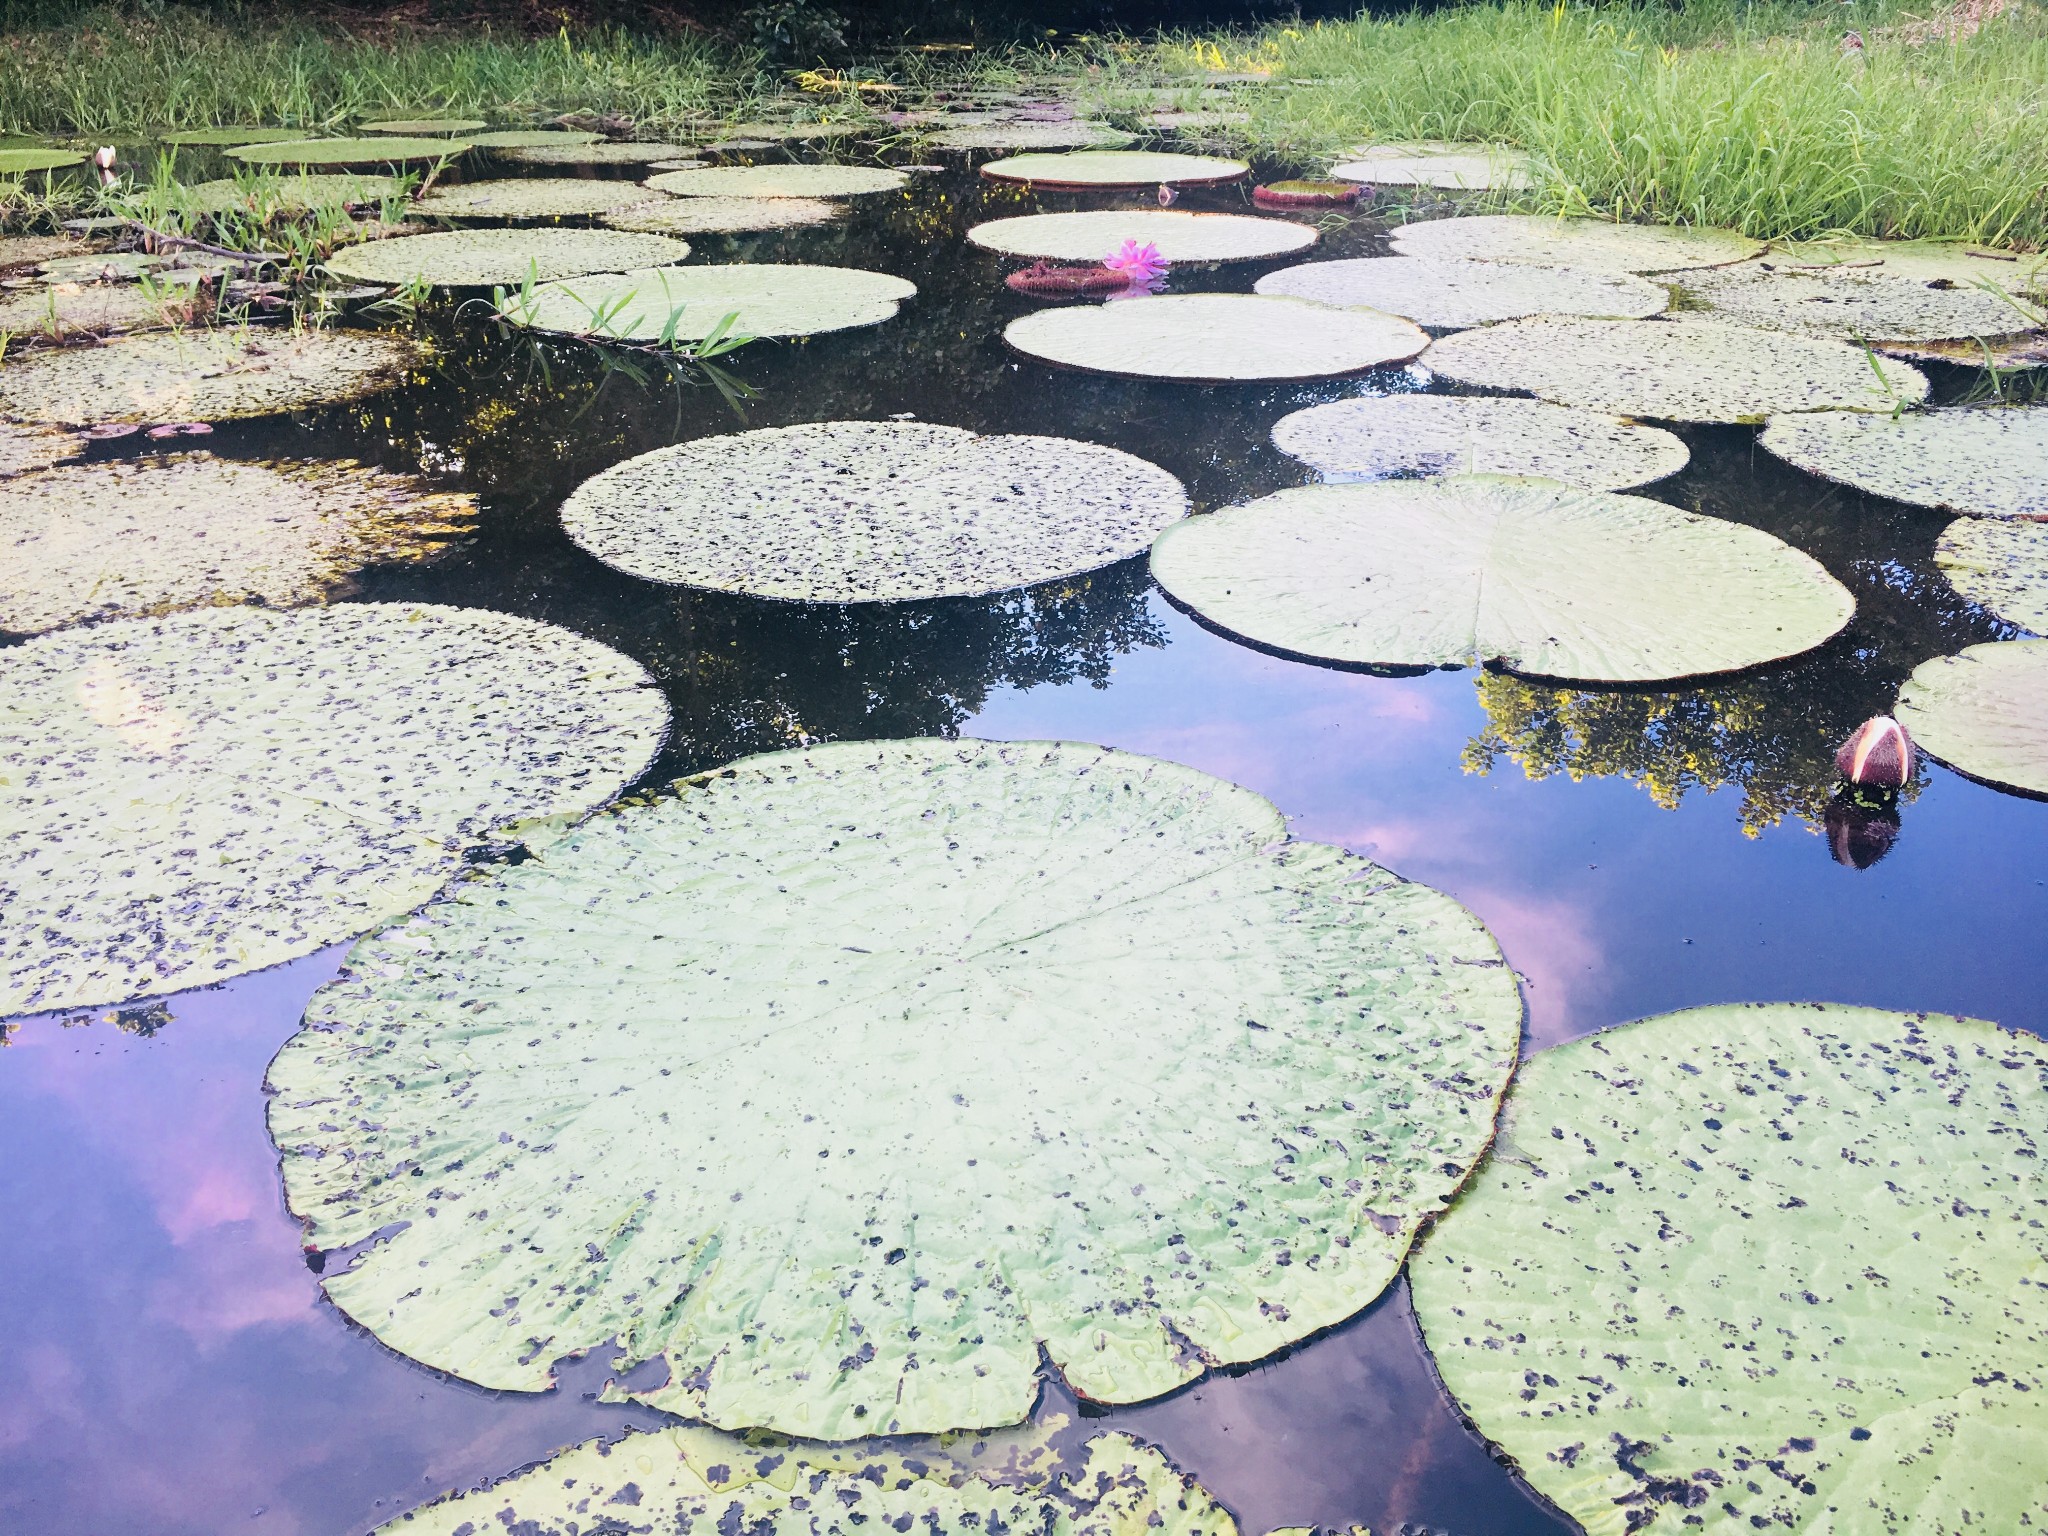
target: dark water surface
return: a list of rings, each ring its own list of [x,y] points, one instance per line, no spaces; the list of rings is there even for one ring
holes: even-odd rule
[[[1055,370],[1007,352],[1000,326],[1030,305],[1000,287],[1000,264],[960,243],[967,223],[1033,207],[1150,205],[1151,193],[1072,198],[986,188],[956,169],[863,201],[845,224],[775,236],[694,237],[692,261],[791,259],[870,267],[912,278],[922,292],[888,325],[736,353],[725,390],[638,355],[498,335],[480,318],[422,317],[446,349],[428,384],[313,418],[222,427],[207,446],[227,456],[344,456],[435,473],[482,498],[481,531],[438,565],[371,572],[362,595],[498,607],[599,637],[648,666],[667,687],[676,725],[651,781],[806,740],[942,733],[1093,741],[1182,761],[1267,794],[1305,837],[1337,842],[1457,896],[1489,924],[1525,981],[1531,1049],[1652,1012],[1731,1000],[1818,999],[1974,1014],[2041,1032],[2048,1020],[2048,806],[1927,767],[1887,855],[1866,870],[1835,861],[1826,827],[1833,743],[1891,699],[1917,662],[2012,632],[1955,596],[1930,561],[1943,516],[1864,499],[1794,472],[1753,447],[1750,429],[1687,429],[1694,466],[1644,494],[1765,528],[1821,559],[1859,599],[1850,631],[1796,664],[1693,689],[1651,693],[1554,689],[1472,671],[1388,679],[1273,658],[1205,630],[1160,598],[1141,562],[1002,598],[845,608],[784,605],[655,587],[611,572],[566,541],[555,510],[579,480],[648,448],[746,426],[897,415],[988,430],[1054,433],[1127,448],[1175,472],[1205,510],[1310,478],[1265,437],[1278,416],[1308,403],[1426,385],[1403,369],[1314,386],[1209,388],[1109,380]],[[566,1364],[555,1394],[493,1395],[411,1365],[329,1308],[281,1198],[260,1088],[264,1067],[343,956],[340,950],[128,1013],[16,1021],[0,1069],[0,1532],[66,1533],[357,1533],[434,1496],[503,1475],[588,1436],[662,1421],[650,1410],[598,1405],[602,1359]],[[1400,1286],[1353,1323],[1274,1360],[1141,1407],[1083,1414],[1055,1383],[1039,1411],[1152,1439],[1238,1513],[1248,1533],[1315,1522],[1503,1536],[1571,1529],[1495,1464],[1437,1387]],[[1332,219],[1324,255],[1379,250],[1380,223]],[[1273,264],[1177,274],[1175,289],[1242,289]],[[1834,847],[1867,860],[1888,832],[1835,816]],[[1181,207],[1239,208],[1243,191],[1186,193]]]

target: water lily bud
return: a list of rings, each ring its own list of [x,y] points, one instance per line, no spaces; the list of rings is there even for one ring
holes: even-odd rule
[[[1865,722],[1836,750],[1835,763],[1843,779],[1855,785],[1894,789],[1904,786],[1912,777],[1914,766],[1914,750],[1907,734],[1897,721],[1881,714]]]
[[[97,149],[94,156],[94,163],[100,170],[111,170],[115,164],[117,152],[115,146],[105,146]]]
[[[1169,207],[1176,199],[1176,193],[1172,186],[1162,182],[1158,187],[1157,200],[1160,207]]]

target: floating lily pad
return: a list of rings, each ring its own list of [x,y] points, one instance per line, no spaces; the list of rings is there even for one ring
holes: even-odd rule
[[[1755,263],[1776,270],[1825,272],[1859,270],[1930,283],[1951,283],[1962,288],[1980,288],[1986,281],[2015,296],[2041,293],[2048,284],[2048,255],[1991,251],[1955,242],[1840,239],[1773,242]]]
[[[182,455],[64,467],[0,482],[0,630],[34,634],[91,618],[162,613],[190,607],[249,602],[280,608],[312,604],[350,590],[354,573],[371,564],[422,559],[466,527],[476,511],[470,497],[432,492],[418,482],[344,462],[262,464]]]
[[[1480,387],[1526,391],[1553,402],[1633,416],[1693,422],[1754,422],[1781,413],[1827,411],[1888,412],[1926,399],[1927,378],[1908,363],[1876,358],[1850,343],[1718,324],[1538,317],[1455,333],[1435,341],[1423,362],[1445,378]]]
[[[1321,378],[1355,372],[1414,357],[1427,343],[1427,336],[1408,321],[1366,310],[1336,311],[1290,299],[1248,295],[1196,294],[1123,300],[1107,304],[1044,310],[1013,321],[1003,334],[1011,347],[1054,363],[1133,377],[1211,382]]]
[[[1458,190],[1517,189],[1531,185],[1531,161],[1526,152],[1507,145],[1477,143],[1415,142],[1361,146],[1351,151],[1348,160],[1333,167],[1330,174],[1338,178],[1376,185],[1415,185]]]
[[[524,178],[488,180],[436,187],[413,204],[419,215],[460,219],[536,219],[598,215],[649,202],[653,194],[631,181],[582,178]]]
[[[391,136],[363,138],[345,138],[289,141],[246,145],[226,150],[229,157],[260,165],[340,166],[394,164],[448,158],[464,152],[469,146],[465,141]]]
[[[1332,479],[1390,479],[1471,473],[1549,478],[1590,490],[1622,490],[1663,479],[1684,469],[1690,456],[1686,444],[1672,433],[1613,416],[1533,400],[1403,394],[1347,399],[1294,412],[1280,419],[1271,432],[1274,445]]]
[[[1361,199],[1363,190],[1358,185],[1341,181],[1314,179],[1289,179],[1255,187],[1253,193],[1254,206],[1277,209],[1355,207]]]
[[[1670,304],[1667,290],[1630,274],[1504,263],[1409,257],[1383,257],[1310,263],[1268,274],[1255,283],[1255,292],[1295,297],[1334,307],[1367,307],[1402,316],[1433,328],[1463,328],[1539,314],[1565,314],[1640,319],[1661,313]]]
[[[184,190],[178,201],[192,212],[218,214],[241,208],[273,207],[295,210],[334,208],[381,201],[398,195],[399,183],[395,178],[370,175],[332,174],[289,174],[254,187],[230,178],[199,183]]]
[[[1404,225],[1392,234],[1393,249],[1400,255],[1514,262],[1619,272],[1647,273],[1722,265],[1750,258],[1762,249],[1762,243],[1732,230],[1614,223],[1595,219],[1524,215],[1488,215],[1417,222]]]
[[[784,141],[810,141],[843,137],[858,132],[856,126],[848,123],[796,122],[766,122],[754,121],[710,126],[709,136],[732,140],[767,141],[770,145]]]
[[[675,1426],[610,1443],[595,1439],[483,1490],[457,1495],[379,1527],[380,1536],[470,1536],[497,1527],[537,1533],[581,1530],[592,1512],[630,1507],[635,1525],[675,1536],[744,1530],[748,1536],[816,1536],[827,1531],[1056,1532],[1082,1536],[1239,1536],[1237,1522],[1193,1480],[1180,1474],[1154,1449],[1115,1431],[1091,1438],[1071,1471],[1051,1464],[1035,1440],[1024,1442],[1033,1459],[1019,1472],[1015,1433],[917,1439],[884,1447],[790,1444],[773,1437],[738,1437],[694,1426]]]
[[[136,251],[106,251],[63,255],[39,264],[39,275],[53,282],[85,283],[131,281],[171,264],[172,256]]]
[[[2048,517],[2048,405],[2023,408],[1948,409],[1883,416],[1792,416],[1772,418],[1759,440],[1766,449],[1808,473],[1855,487],[1869,494],[1977,517],[2000,518]]]
[[[0,176],[13,176],[68,167],[83,164],[87,157],[83,151],[50,148],[13,146],[0,148]]]
[[[1053,188],[1110,188],[1161,185],[1202,185],[1237,180],[1249,173],[1246,162],[1210,156],[1142,151],[1087,151],[1063,154],[1027,154],[986,162],[980,169],[983,176]]]
[[[693,155],[687,158],[669,158],[649,162],[647,168],[651,171],[662,172],[697,169],[705,167],[710,163]]]
[[[1013,122],[978,124],[948,128],[929,135],[929,143],[940,147],[964,150],[1016,151],[1114,148],[1135,142],[1135,136],[1096,122],[1077,120],[1058,122]]]
[[[643,579],[791,600],[824,602],[897,601],[994,593],[1074,575],[1143,553],[1157,533],[1189,510],[1185,491],[1173,476],[1142,459],[1096,444],[1037,436],[983,436],[955,427],[906,422],[827,422],[700,439],[626,461],[586,482],[571,495],[560,514],[571,538],[609,565]]]
[[[393,119],[361,123],[361,132],[407,137],[422,137],[468,135],[488,127],[486,120],[474,119],[441,118],[437,119]]]
[[[0,423],[0,479],[46,468],[78,456],[84,446],[81,440],[69,434],[46,428]]]
[[[647,179],[646,187],[684,197],[827,198],[877,194],[904,188],[909,178],[901,171],[885,167],[823,164],[728,166],[662,173]]]
[[[1854,599],[1816,561],[1756,528],[1686,512],[1649,499],[1576,489],[1547,480],[1463,475],[1442,479],[1298,487],[1169,528],[1153,547],[1154,576],[1173,597],[1215,625],[1277,651],[1352,665],[1411,667],[1467,666],[1493,662],[1533,675],[1602,682],[1666,681],[1741,669],[1805,652],[1840,631],[1854,614]]]
[[[876,324],[894,317],[901,302],[917,293],[914,284],[886,274],[828,266],[752,263],[647,269],[555,282],[535,289],[531,311],[508,313],[506,318],[538,329],[621,340],[655,341],[668,331],[674,340],[703,340],[731,318],[731,333],[751,337],[800,336]]]
[[[469,147],[494,150],[533,149],[597,143],[601,136],[594,132],[557,130],[495,130],[465,136]]]
[[[626,1393],[692,1419],[831,1439],[1018,1422],[1034,1402],[1041,1348],[1085,1397],[1118,1403],[1156,1396],[1218,1364],[1255,1360],[1357,1312],[1393,1279],[1416,1229],[1447,1201],[1485,1144],[1520,1033],[1520,997],[1485,929],[1457,903],[1330,846],[1290,841],[1279,811],[1255,794],[1185,767],[1086,745],[927,740],[843,743],[749,759],[592,823],[361,944],[270,1067],[271,1121],[290,1206],[323,1250],[391,1234],[323,1283],[336,1305],[400,1353],[494,1389],[545,1390],[555,1357],[617,1339],[625,1363],[666,1358],[667,1384]]]
[[[1208,263],[1266,259],[1306,249],[1319,238],[1314,227],[1285,220],[1241,215],[1134,209],[1049,213],[1002,218],[973,226],[967,233],[971,244],[1010,256],[1092,263],[1117,250],[1127,239],[1154,246],[1168,263]]]
[[[1862,341],[1931,341],[2003,336],[2027,330],[2045,318],[2039,306],[1975,289],[1933,286],[1913,278],[1856,268],[1812,272],[1776,269],[1744,264],[1729,268],[1671,272],[1663,275],[1703,312],[1740,326]]]
[[[611,141],[598,141],[585,144],[561,144],[509,149],[505,153],[505,158],[522,163],[549,165],[639,165],[678,159],[694,159],[690,147],[668,143]]]
[[[68,236],[0,236],[0,272],[30,266],[39,266],[46,262],[89,253],[91,248],[78,239]]]
[[[581,815],[643,770],[665,734],[666,705],[630,660],[568,631],[494,612],[400,604],[291,610],[213,608],[166,618],[119,620],[37,638],[0,652],[0,888],[9,919],[0,929],[0,1014],[120,1002],[210,983],[308,953],[411,909],[464,868],[465,851],[530,818]]]
[[[599,215],[599,221],[611,228],[668,234],[725,233],[764,231],[822,223],[845,215],[845,205],[819,199],[776,197],[703,197],[671,198],[665,196]]]
[[[310,331],[294,334],[253,330],[220,330],[134,336],[101,347],[47,351],[9,362],[0,372],[0,413],[21,420],[64,426],[117,422],[212,421],[316,408],[350,400],[396,384],[419,355],[415,343],[383,333]]]
[[[173,146],[206,147],[231,147],[270,143],[303,142],[306,132],[302,129],[271,127],[246,127],[220,126],[179,131],[164,135],[161,142]]]
[[[80,334],[101,335],[148,329],[166,324],[166,302],[128,284],[94,283],[59,283],[48,286],[0,293],[0,333],[54,339]]]
[[[1977,644],[1954,656],[1936,658],[1918,666],[1902,689],[1894,714],[1919,746],[1971,777],[2048,796],[2048,639]]]
[[[570,228],[511,229],[486,228],[419,235],[359,244],[336,253],[327,264],[329,272],[354,281],[399,284],[422,280],[440,286],[518,285],[529,277],[546,280],[681,261],[690,253],[686,242],[657,235]]]
[[[2036,634],[2048,635],[2048,521],[1998,522],[1965,517],[1948,526],[1934,548],[1936,563],[1960,594]]]
[[[2048,1388],[2048,1260],[2037,1149],[2048,1136],[2048,1062],[2039,1039],[1979,1022],[1810,1003],[1711,1007],[1644,1020],[1538,1053],[1519,1073],[1491,1161],[1419,1251],[1411,1269],[1416,1312],[1443,1381],[1480,1428],[1536,1488],[1594,1536],[1685,1530],[1865,1533],[2023,1531],[2048,1517],[2039,1471],[2048,1441],[2039,1395]]]

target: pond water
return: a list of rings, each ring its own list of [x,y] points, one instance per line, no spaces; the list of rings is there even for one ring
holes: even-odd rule
[[[1763,528],[1820,559],[1859,602],[1849,631],[1796,663],[1696,688],[1645,692],[1555,689],[1472,671],[1385,678],[1272,657],[1209,631],[1162,599],[1141,561],[1004,597],[854,608],[786,605],[657,587],[619,575],[571,545],[555,519],[562,498],[591,473],[660,445],[749,426],[901,416],[980,429],[1070,436],[1130,450],[1181,476],[1202,511],[1312,478],[1266,439],[1280,414],[1324,400],[1428,385],[1409,369],[1279,389],[1148,384],[1059,371],[1007,351],[1000,328],[1034,305],[1001,287],[1002,264],[962,243],[968,224],[1030,208],[1149,206],[1152,194],[1035,195],[982,183],[955,160],[898,196],[859,199],[843,223],[770,236],[692,237],[693,259],[821,261],[897,273],[921,290],[893,322],[798,343],[757,343],[721,361],[723,381],[577,344],[501,335],[478,316],[423,315],[443,351],[428,383],[314,417],[222,426],[206,446],[231,457],[342,456],[436,474],[482,499],[479,533],[436,564],[370,572],[361,595],[500,608],[592,635],[647,665],[669,692],[674,734],[648,783],[805,740],[940,734],[1089,740],[1180,761],[1266,794],[1304,837],[1336,842],[1455,895],[1488,923],[1524,980],[1531,1050],[1643,1014],[1729,1000],[1806,998],[1963,1013],[2048,1032],[2048,808],[1929,765],[1892,828],[1827,821],[1832,748],[1923,660],[2014,633],[1953,594],[1931,563],[1944,516],[1863,498],[1795,472],[1754,447],[1751,429],[1685,429],[1693,466],[1643,494]],[[282,1197],[263,1119],[262,1071],[343,955],[339,948],[216,988],[125,1011],[14,1021],[0,1065],[0,1528],[47,1533],[345,1533],[659,1414],[595,1401],[608,1373],[598,1357],[564,1364],[552,1395],[492,1394],[411,1365],[327,1306]],[[1279,1358],[1135,1408],[1085,1411],[1053,1384],[1037,1411],[1150,1439],[1233,1509],[1249,1534],[1296,1523],[1514,1536],[1573,1528],[1493,1461],[1438,1387],[1400,1285],[1358,1319]],[[1381,252],[1385,225],[1372,215],[1326,220],[1325,256]],[[1174,290],[1240,290],[1281,262],[1176,273]],[[1242,188],[1184,192],[1180,207],[1250,210]],[[94,456],[150,452],[131,438]]]

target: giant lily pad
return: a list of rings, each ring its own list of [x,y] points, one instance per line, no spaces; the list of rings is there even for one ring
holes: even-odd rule
[[[338,252],[326,264],[332,273],[355,281],[401,284],[420,280],[443,286],[515,285],[530,277],[546,280],[680,261],[690,253],[686,242],[657,235],[570,228],[507,229],[487,228],[418,235],[360,244]]]
[[[1690,459],[1686,444],[1672,433],[1612,416],[1533,400],[1403,394],[1340,400],[1283,416],[1271,431],[1274,445],[1332,479],[1385,479],[1469,473],[1549,478],[1590,490],[1623,490],[1679,473]]]
[[[192,147],[234,147],[265,143],[304,142],[306,130],[293,128],[218,126],[179,131],[164,135],[162,141],[166,145]]]
[[[1490,1164],[1432,1233],[1411,1267],[1416,1311],[1443,1380],[1478,1426],[1533,1484],[1593,1536],[1684,1530],[1826,1532],[1839,1536],[2036,1529],[2048,1520],[2048,1422],[2039,1405],[2048,1385],[2048,1250],[2038,1149],[2048,1138],[2048,1060],[2038,1039],[1979,1022],[1811,1004],[1717,1006],[1640,1021],[1537,1054],[1520,1072]]]
[[[1022,151],[1077,149],[1109,149],[1135,142],[1133,135],[1097,122],[1082,120],[1055,122],[1018,121],[960,126],[942,129],[929,135],[929,142],[940,147],[964,150]]]
[[[1890,412],[1925,399],[1929,380],[1909,363],[1877,358],[1845,342],[1716,324],[1539,317],[1455,333],[1433,343],[1423,363],[1444,377],[1466,384],[1529,392],[1553,402],[1635,416],[1694,422],[1754,422],[1779,413],[1826,411]]]
[[[1407,223],[1392,234],[1393,249],[1400,255],[1503,261],[1621,272],[1644,273],[1716,266],[1743,260],[1762,250],[1762,242],[1726,229],[1626,224],[1591,219],[1525,215],[1486,215]]]
[[[1966,517],[1951,524],[1936,543],[1935,560],[1958,593],[2038,635],[2048,635],[2048,521],[1999,522]]]
[[[1527,153],[1508,145],[1427,141],[1360,146],[1350,152],[1350,158],[1332,168],[1330,175],[1341,179],[1379,185],[1406,185],[1461,190],[1516,189],[1529,186],[1531,161]]]
[[[71,425],[123,422],[206,421],[267,415],[337,404],[393,386],[420,354],[414,342],[383,333],[311,331],[294,334],[249,330],[184,331],[131,337],[101,347],[48,351],[9,362],[0,372],[0,414],[30,422]]]
[[[464,136],[468,147],[496,150],[522,150],[587,144],[599,141],[600,135],[594,132],[561,130],[494,130]]]
[[[0,293],[0,333],[58,340],[78,334],[107,334],[154,328],[166,324],[166,302],[130,284],[64,282]]]
[[[352,174],[315,175],[287,174],[274,181],[266,180],[254,186],[230,178],[199,183],[182,191],[178,202],[192,212],[216,214],[241,209],[272,208],[302,210],[375,202],[398,195],[399,183],[392,177]]]
[[[1181,184],[1209,184],[1239,179],[1249,172],[1246,162],[1211,156],[1157,152],[1084,151],[1072,153],[1025,154],[984,163],[980,174],[994,179],[1019,181],[1050,188],[1110,188]]]
[[[0,479],[46,468],[77,456],[85,444],[77,437],[47,428],[0,423]]]
[[[669,160],[695,158],[690,147],[670,143],[613,141],[598,141],[591,143],[557,144],[516,148],[505,151],[505,158],[521,163],[548,165],[638,165]]]
[[[63,168],[83,164],[87,158],[83,151],[27,146],[0,147],[0,177],[11,177],[29,173]]]
[[[1432,328],[1463,328],[1539,314],[1566,314],[1641,319],[1661,313],[1670,304],[1668,291],[1631,274],[1504,263],[1408,257],[1383,257],[1309,263],[1264,275],[1254,286],[1258,293],[1290,296],[1334,307],[1367,307],[1402,316]]]
[[[70,236],[0,236],[0,273],[27,266],[39,266],[45,262],[87,253],[92,248]]]
[[[1051,213],[1008,217],[975,225],[967,232],[970,243],[1004,255],[1064,261],[1097,262],[1130,240],[1153,245],[1168,263],[1208,263],[1266,259],[1303,250],[1317,242],[1315,228],[1287,220],[1228,214],[1132,209]]]
[[[914,284],[886,274],[828,266],[754,263],[647,269],[554,282],[535,289],[530,308],[515,304],[505,318],[539,329],[620,340],[702,340],[729,323],[729,334],[754,337],[800,336],[876,324],[894,317],[901,302],[917,293]]]
[[[1037,1438],[1018,1433],[916,1438],[883,1446],[790,1444],[777,1437],[739,1437],[694,1426],[675,1426],[609,1443],[595,1439],[486,1489],[454,1496],[379,1527],[379,1536],[472,1536],[497,1527],[535,1533],[583,1530],[587,1519],[630,1508],[635,1525],[671,1536],[703,1536],[743,1531],[749,1536],[840,1536],[875,1531],[1064,1533],[1068,1536],[1238,1536],[1239,1525],[1196,1482],[1176,1472],[1155,1449],[1114,1431],[1088,1440],[1078,1464],[1068,1471],[1051,1462]]]
[[[586,216],[607,213],[650,201],[649,191],[631,181],[582,178],[516,178],[438,186],[414,203],[416,213],[446,218],[471,219],[533,219]]]
[[[460,140],[390,136],[363,138],[344,138],[247,144],[226,150],[230,157],[258,165],[333,166],[393,164],[448,158],[464,152],[470,145]]]
[[[1152,1397],[1223,1363],[1255,1360],[1356,1312],[1392,1281],[1417,1227],[1446,1202],[1484,1146],[1519,1035],[1520,998],[1486,931],[1457,903],[1330,846],[1289,841],[1282,816],[1259,796],[1188,768],[1086,745],[926,740],[837,744],[749,759],[588,825],[361,944],[269,1069],[288,1202],[322,1249],[389,1235],[323,1281],[333,1302],[397,1351],[490,1388],[542,1390],[556,1357],[617,1339],[625,1362],[666,1359],[668,1382],[629,1395],[695,1419],[830,1439],[1017,1422],[1033,1404],[1042,1349],[1084,1396],[1119,1403]]]
[[[1412,358],[1427,344],[1427,335],[1406,320],[1363,310],[1336,311],[1290,299],[1223,293],[1138,298],[1100,305],[1044,310],[1013,321],[1003,334],[1011,347],[1061,365],[1134,377],[1202,381],[1305,379],[1341,375]]]
[[[1878,240],[1843,238],[1774,242],[1756,261],[1756,265],[1791,271],[1864,271],[1930,283],[1946,283],[1965,288],[1979,288],[1986,283],[2013,295],[2040,294],[2048,284],[2048,254],[1998,252],[1954,242]]]
[[[1282,652],[1354,665],[1436,667],[1498,662],[1526,674],[1602,682],[1664,681],[1745,668],[1802,653],[1842,630],[1854,612],[1854,598],[1814,560],[1762,531],[1644,499],[1513,477],[1455,476],[1444,479],[1298,487],[1169,528],[1153,547],[1153,574],[1170,595],[1215,625]]]
[[[728,123],[720,125],[706,125],[705,136],[729,140],[790,141],[811,141],[844,137],[858,132],[856,126],[848,123],[802,122],[771,122],[753,121]]]
[[[828,198],[878,194],[902,189],[910,179],[904,172],[887,167],[826,164],[794,164],[790,165],[724,166],[661,173],[647,179],[646,187],[684,197]]]
[[[468,496],[433,493],[416,482],[342,462],[271,464],[225,461],[202,454],[65,467],[0,482],[0,630],[30,634],[97,617],[155,613],[215,604],[257,602],[276,608],[314,603],[350,589],[354,574],[368,564],[421,559],[465,527],[476,509]]]
[[[1773,417],[1760,437],[1761,446],[1806,472],[1888,498],[1979,517],[2006,518],[2048,517],[2048,405],[2025,408],[1951,409],[1886,416],[1791,416]]]
[[[1917,667],[1901,691],[1894,714],[1923,748],[1971,777],[2048,796],[2048,639],[1977,644],[1954,656],[1933,659]]]
[[[2039,325],[2045,316],[2037,304],[1972,288],[1933,285],[1913,278],[1857,268],[1814,271],[1775,269],[1747,263],[1735,267],[1666,273],[1664,277],[1707,313],[1738,325],[1853,340],[1915,342],[2005,336]]]
[[[118,1002],[218,981],[313,951],[411,909],[464,867],[466,851],[528,818],[579,815],[604,801],[644,768],[664,736],[666,705],[637,665],[591,641],[545,624],[484,611],[392,604],[303,609],[214,608],[160,619],[121,620],[41,637],[0,652],[0,900],[0,1014]]]
[[[903,422],[827,422],[695,440],[628,460],[578,487],[560,514],[572,539],[608,564],[644,579],[785,599],[822,602],[897,601],[998,592],[1077,574],[1142,553],[1161,529],[1188,511],[1181,483],[1158,467],[1109,447],[1043,436],[983,436],[955,427]]]
[[[846,213],[845,205],[819,199],[780,197],[701,197],[673,198],[663,196],[599,215],[599,221],[611,228],[663,234],[727,233],[773,230],[827,222]]]
[[[390,119],[366,122],[359,125],[361,132],[406,137],[423,137],[468,135],[487,128],[487,121],[478,119],[444,118],[424,118],[420,119]]]

